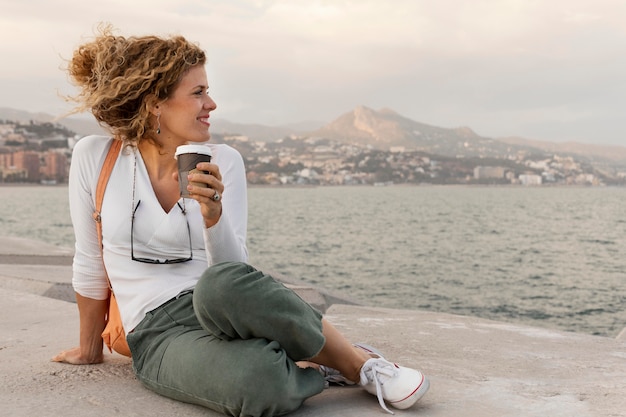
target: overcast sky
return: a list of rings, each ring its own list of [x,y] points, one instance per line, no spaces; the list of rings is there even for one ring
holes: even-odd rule
[[[213,116],[235,122],[274,125],[311,121],[328,122],[362,104],[375,109],[390,108],[412,120],[443,127],[469,126],[479,134],[487,137],[518,136],[539,140],[570,141],[626,145],[626,0],[279,0],[119,0],[115,1],[63,0],[0,0],[0,106],[58,115],[69,108],[57,94],[73,91],[61,67],[80,43],[92,36],[99,21],[111,22],[121,35],[181,34],[207,50],[210,91],[218,106]]]

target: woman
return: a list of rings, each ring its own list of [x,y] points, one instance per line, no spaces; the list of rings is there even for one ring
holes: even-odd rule
[[[381,406],[410,407],[428,390],[428,380],[418,371],[394,365],[375,353],[349,343],[321,314],[271,277],[247,265],[246,233],[247,207],[245,172],[241,154],[226,145],[209,145],[213,160],[196,165],[201,172],[190,174],[189,186],[192,198],[180,198],[175,151],[178,146],[190,143],[203,144],[209,140],[210,113],[217,107],[208,94],[204,52],[181,37],[161,38],[151,36],[127,38],[115,35],[105,26],[94,40],[79,46],[69,64],[69,74],[80,88],[78,111],[89,110],[113,136],[89,136],[75,145],[70,172],[70,207],[76,238],[73,278],[80,318],[80,345],[57,355],[53,360],[74,364],[91,364],[103,362],[102,331],[105,325],[108,291],[107,273],[118,302],[137,378],[147,387],[163,395],[186,402],[200,404],[229,415],[265,416],[286,414],[298,408],[305,399],[322,391],[328,381],[358,383],[378,397]],[[104,157],[113,140],[124,142],[111,174],[102,207],[102,248],[93,221],[95,187]],[[263,384],[249,384],[254,378],[270,382]]]

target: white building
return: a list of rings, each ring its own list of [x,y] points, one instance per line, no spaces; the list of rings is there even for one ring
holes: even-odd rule
[[[540,175],[528,174],[523,174],[519,176],[520,183],[523,185],[541,185],[542,183],[542,178]]]
[[[479,179],[498,178],[496,179],[504,178],[505,171],[505,167],[482,166],[478,166],[474,168],[474,179]]]

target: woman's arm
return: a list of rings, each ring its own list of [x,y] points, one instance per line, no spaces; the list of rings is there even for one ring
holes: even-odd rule
[[[218,145],[215,155],[215,164],[202,163],[197,166],[201,169],[213,170],[215,175],[196,174],[193,181],[206,182],[210,188],[194,188],[193,192],[198,193],[194,197],[201,205],[205,221],[204,236],[207,255],[212,264],[227,261],[238,261],[245,262],[249,259],[246,244],[248,210],[247,205],[247,189],[245,168],[243,159],[237,150],[225,145]],[[213,201],[214,190],[218,191],[221,195],[219,202]],[[216,213],[212,221],[207,221],[207,213]]]
[[[108,300],[97,300],[81,296],[80,294],[76,293],[76,299],[79,311],[80,323],[80,337],[79,346],[62,352],[55,356],[52,360],[58,362],[62,362],[79,365],[86,364],[94,364],[103,362],[103,342],[101,334],[105,327],[106,323],[105,317],[108,310]]]
[[[96,226],[92,216],[95,209],[93,196],[97,180],[110,139],[102,137],[88,137],[80,140],[74,148],[70,170],[69,185],[69,195],[70,211],[76,239],[72,281],[76,294],[80,323],[79,346],[62,352],[53,359],[54,361],[78,364],[98,363],[103,361],[103,343],[101,334],[105,326],[105,319],[108,308],[108,283],[102,259],[102,254],[96,230]]]

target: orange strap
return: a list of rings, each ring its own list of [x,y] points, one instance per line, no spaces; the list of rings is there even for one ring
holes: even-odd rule
[[[111,173],[119,154],[122,145],[122,141],[117,139],[113,139],[107,154],[103,165],[100,174],[96,189],[95,210],[92,216],[96,223],[97,233],[101,251],[103,247],[102,240],[102,233],[101,212],[104,195]],[[109,285],[110,290],[111,288],[111,284],[107,273],[107,278]]]
[[[118,156],[122,144],[121,140],[114,139],[111,144],[101,170],[96,189],[95,210],[92,216],[96,223],[98,238],[101,249],[102,247],[102,235],[101,212],[104,195],[109,178]]]

